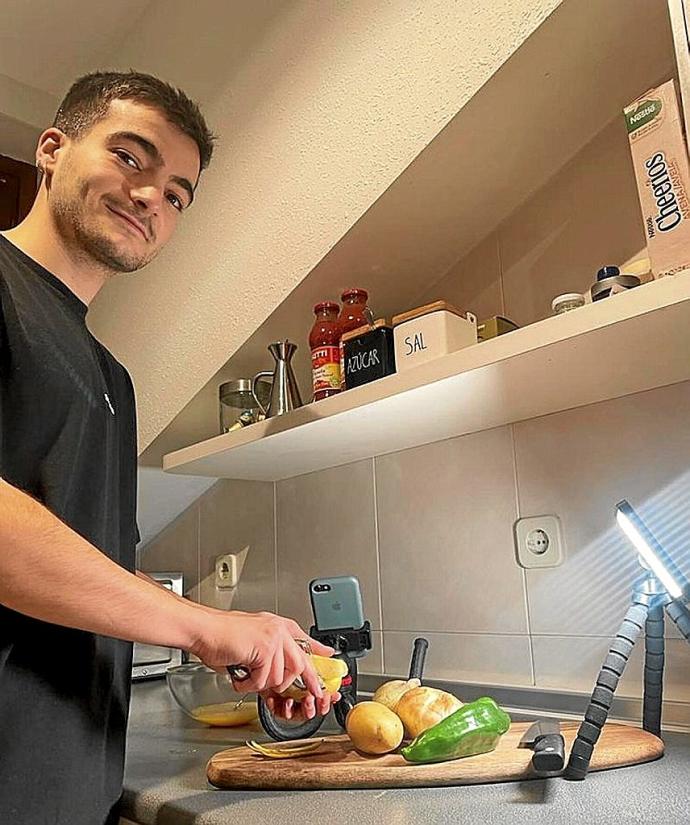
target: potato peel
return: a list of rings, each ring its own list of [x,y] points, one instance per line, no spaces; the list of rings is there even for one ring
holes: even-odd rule
[[[259,754],[268,758],[275,759],[283,759],[296,757],[316,752],[324,743],[324,739],[313,742],[296,745],[286,744],[278,746],[268,745],[270,746],[263,745],[252,740],[245,743],[247,747]]]

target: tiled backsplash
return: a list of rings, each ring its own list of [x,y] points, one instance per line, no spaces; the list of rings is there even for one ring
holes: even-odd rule
[[[690,381],[676,385],[539,418],[276,483],[220,481],[141,553],[141,569],[182,569],[192,598],[221,607],[277,611],[310,625],[307,581],[319,575],[357,574],[361,582],[367,615],[374,629],[375,650],[362,662],[365,673],[405,674],[414,636],[422,632],[431,642],[426,675],[445,680],[590,691],[608,645],[622,618],[638,568],[630,547],[614,523],[614,504],[625,496],[640,510],[690,574]],[[550,314],[550,298],[561,292],[587,289],[599,264],[625,261],[645,244],[624,124],[621,116],[468,256],[423,295],[423,299],[446,298],[483,316],[502,313],[523,324]],[[558,514],[564,527],[565,561],[559,568],[525,571],[516,563],[513,524],[519,516]],[[667,646],[666,699],[687,704],[686,721],[690,722],[690,648],[671,626]],[[215,555],[244,550],[250,548],[237,592],[216,591],[212,578]],[[642,644],[638,645],[618,693],[622,696],[640,696]]]
[[[352,573],[360,577],[367,616],[375,629],[375,649],[363,662],[363,672],[405,674],[414,636],[423,632],[431,641],[427,672],[429,678],[582,691],[590,689],[608,645],[624,614],[638,566],[627,541],[615,525],[613,505],[622,497],[630,498],[690,572],[690,382],[684,383],[276,483],[220,481],[142,552],[142,569],[184,569],[193,599],[221,607],[230,607],[228,591],[216,591],[211,577],[215,555],[250,548],[232,608],[275,611],[293,617],[308,629],[310,618],[307,584],[312,577]],[[559,568],[524,571],[516,562],[512,528],[517,517],[551,513],[559,515],[564,529],[565,561]],[[690,648],[669,625],[665,693],[667,700],[690,703]],[[639,643],[619,691],[621,696],[641,695],[642,647]]]

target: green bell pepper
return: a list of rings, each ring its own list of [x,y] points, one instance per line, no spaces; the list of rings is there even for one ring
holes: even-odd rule
[[[438,723],[420,734],[408,745],[400,750],[406,761],[414,763],[429,763],[446,761],[493,751],[496,747],[501,736],[509,729],[511,722],[510,717],[489,697],[482,697],[473,702],[466,704]]]

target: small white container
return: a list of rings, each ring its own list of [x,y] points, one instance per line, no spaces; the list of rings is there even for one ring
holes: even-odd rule
[[[555,315],[563,314],[585,305],[585,295],[578,293],[563,293],[552,300],[552,310]]]
[[[444,301],[439,301],[393,317],[396,367],[398,372],[477,343],[477,317],[468,311],[464,316],[454,307]]]

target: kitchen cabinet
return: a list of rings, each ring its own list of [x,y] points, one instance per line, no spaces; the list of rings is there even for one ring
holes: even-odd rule
[[[341,287],[344,274],[356,270],[360,281],[375,293],[377,314],[389,315],[413,307],[425,284],[437,279],[578,153],[626,105],[645,90],[676,73],[672,34],[666,1],[631,0],[584,4],[566,0],[476,93],[252,337],[178,417],[161,440],[164,470],[175,473],[242,479],[276,480],[690,379],[687,361],[690,300],[690,273],[683,273],[555,318],[549,318],[410,370],[236,432],[210,438],[217,418],[217,386],[221,379],[257,371],[268,341],[287,337],[303,341],[312,304]]]

